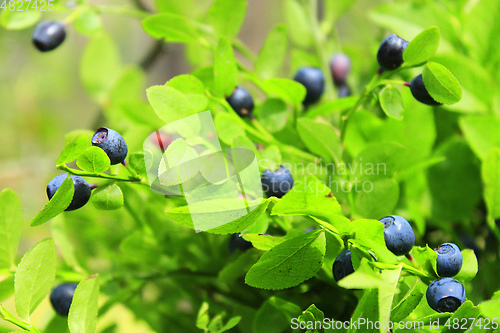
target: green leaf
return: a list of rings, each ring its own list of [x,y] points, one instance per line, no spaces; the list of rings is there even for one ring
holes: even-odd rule
[[[236,115],[227,113],[218,113],[214,121],[218,136],[220,140],[229,145],[232,144],[234,139],[240,136],[246,135],[244,130],[235,119]]]
[[[226,199],[230,208],[219,211],[220,208],[224,202],[218,200],[213,205],[211,201],[205,202],[200,202],[199,207],[196,205],[178,207],[167,211],[167,216],[176,222],[183,225],[194,229],[193,222],[191,216],[195,216],[197,221],[205,220],[206,226],[204,224],[201,229],[208,233],[223,234],[238,233],[253,225],[266,210],[270,202],[269,200],[263,200],[260,205],[247,214],[233,221],[217,227],[213,228],[213,225],[219,225],[218,220],[221,213],[224,216],[229,216],[234,215],[235,209],[234,200]],[[239,207],[236,211],[240,211]],[[212,226],[209,230],[208,228]]]
[[[312,304],[305,310],[302,313],[298,318],[299,322],[303,322],[305,324],[308,322],[323,321],[324,317],[324,313],[322,311],[317,308],[315,304]]]
[[[385,282],[379,289],[379,321],[383,323],[384,322],[388,322],[390,319],[392,306],[396,292],[398,291],[398,283],[401,276],[402,264],[399,264],[397,269],[391,270],[383,270],[381,274],[381,279]]]
[[[206,330],[208,326],[210,320],[208,310],[209,312],[209,305],[207,302],[203,302],[198,312],[197,317],[196,323],[196,327],[203,330]]]
[[[440,32],[438,26],[433,26],[424,30],[411,41],[405,50],[403,54],[403,59],[406,66],[415,66],[420,65],[428,61],[436,52],[439,46],[440,38]]]
[[[5,10],[0,13],[0,23],[5,29],[12,30],[20,30],[25,29],[34,25],[41,19],[42,15],[41,11],[27,10],[27,8],[22,8],[22,11],[12,10]],[[5,3],[9,6],[9,0]],[[16,8],[18,7],[17,2],[16,3]]]
[[[379,262],[396,264],[398,261],[396,256],[390,251],[386,247],[384,236],[384,224],[377,220],[360,219],[362,220],[358,220],[352,221],[352,233],[355,237],[351,240],[356,245],[364,247],[373,251]]]
[[[121,70],[120,56],[116,45],[111,37],[105,34],[99,34],[90,41],[86,46],[80,64],[80,76],[84,87],[91,96],[100,103],[104,102],[107,98],[109,93],[120,74]]]
[[[484,197],[488,210],[488,215],[492,221],[500,217],[500,148],[493,148],[490,152],[484,161],[482,165],[482,177],[484,185]]]
[[[153,86],[147,89],[147,96],[150,103],[159,118],[168,124],[178,120],[197,113],[197,110],[193,109],[191,103],[186,95],[171,87],[156,85],[158,86]]]
[[[268,79],[276,77],[284,62],[286,56],[288,44],[287,28],[284,24],[279,24],[269,33],[259,53],[255,66],[255,70],[258,76],[262,79]]]
[[[482,315],[487,318],[494,318],[492,319],[498,320],[499,317],[500,319],[500,300],[496,299],[497,300],[491,300],[483,302],[478,305],[479,309],[480,310]]]
[[[75,250],[74,245],[67,235],[67,232],[64,219],[61,217],[56,217],[51,224],[51,234],[54,241],[58,249],[66,264],[70,267],[76,271],[82,271],[75,254]]]
[[[102,149],[98,147],[93,146],[86,149],[84,153],[79,156],[76,163],[78,167],[84,171],[95,173],[101,173],[109,169],[110,165],[110,160],[106,153]]]
[[[144,152],[136,152],[129,155],[129,164],[139,176],[147,177],[147,173],[144,156]]]
[[[462,267],[460,271],[454,278],[461,281],[469,281],[473,279],[476,275],[478,271],[478,262],[475,254],[473,250],[469,249],[466,249],[462,251],[463,262]]]
[[[394,179],[384,178],[373,181],[356,182],[351,190],[354,191],[359,192],[356,197],[355,202],[356,213],[363,217],[377,219],[387,215],[388,212],[392,212],[396,207],[399,197],[399,185]]]
[[[215,51],[214,68],[214,83],[216,91],[219,96],[227,97],[231,95],[237,83],[238,77],[238,71],[232,46],[226,38],[221,38]]]
[[[111,184],[111,185],[100,187],[93,191],[92,198],[92,202],[95,208],[103,210],[113,210],[118,209],[122,207],[124,203],[123,194],[119,186],[115,184]]]
[[[301,139],[309,150],[315,154],[320,156],[327,162],[339,162],[342,148],[342,145],[339,137],[332,126],[326,123],[321,123],[305,118],[300,118],[297,122],[297,130]]]
[[[320,269],[325,255],[326,247],[325,236],[323,231],[318,230],[301,235],[286,241],[274,247],[263,255],[260,259],[248,272],[245,278],[245,282],[251,286],[259,288],[275,290],[285,289],[296,286],[314,276],[316,272]]]
[[[399,301],[398,303],[393,306],[390,319],[394,322],[398,322],[404,319],[410,315],[416,308],[424,295],[424,291],[423,284],[419,279],[416,279],[413,285]]]
[[[158,39],[165,39],[169,42],[174,43],[190,43],[195,42],[200,38],[194,22],[184,16],[170,13],[162,13],[147,17],[142,22],[142,26],[146,33]]]
[[[312,33],[311,24],[307,14],[308,10],[297,0],[285,0],[284,5],[284,11],[286,22],[288,26],[290,37],[294,44],[299,46],[306,47],[311,46],[314,39]]]
[[[19,316],[27,321],[32,313],[49,293],[55,278],[56,265],[57,261],[56,248],[54,242],[48,238],[39,242],[34,246],[23,256],[15,274],[15,293],[16,309]]]
[[[429,276],[433,278],[438,278],[436,264],[437,266],[437,252],[432,249],[427,245],[425,247],[421,247],[417,246],[413,247],[411,254],[414,258]]]
[[[395,88],[390,85],[388,85],[382,89],[379,94],[381,108],[385,112],[387,116],[400,120],[403,119],[404,107],[402,97],[398,89]]]
[[[500,119],[493,115],[487,115],[483,116],[473,116],[461,117],[459,121],[460,128],[463,132],[465,137],[471,148],[479,158],[484,159],[486,158],[491,149],[495,147],[500,148]]]
[[[13,294],[14,294],[14,277],[15,276],[11,275],[0,282],[0,302],[2,302]]]
[[[292,318],[296,318],[301,314],[301,309],[297,305],[274,296],[272,296],[260,307],[253,321],[253,333],[272,333],[288,331],[290,329],[290,325]]]
[[[440,103],[451,105],[460,101],[462,97],[462,90],[459,82],[447,68],[437,63],[430,62],[425,65],[423,72],[423,78],[424,84],[429,93],[434,100]]]
[[[73,181],[69,175],[66,179],[61,185],[52,198],[47,204],[43,210],[39,212],[31,222],[30,226],[37,226],[43,224],[47,222],[56,216],[62,213],[70,205],[74,195],[74,188]]]
[[[332,194],[329,188],[314,175],[310,175],[301,180],[297,180],[291,190],[275,204],[272,211],[272,215],[288,216],[301,215],[308,215],[329,221],[341,233],[348,233],[350,229],[350,221],[341,215],[342,212],[341,207],[337,200]]]
[[[280,78],[272,78],[261,82],[261,87],[268,95],[277,97],[294,105],[298,105],[301,104],[305,97],[306,93],[305,87],[301,84],[293,80]]]
[[[87,136],[82,135],[76,137],[67,144],[61,152],[56,162],[57,165],[71,162],[78,158],[87,148],[91,147],[91,142]]]
[[[205,86],[197,77],[187,74],[176,76],[168,81],[165,86],[174,88],[185,95],[190,103],[193,110],[201,111],[205,111],[208,103],[208,99],[205,93]]]
[[[15,262],[18,247],[21,234],[23,228],[22,211],[21,203],[17,195],[10,189],[5,189],[0,192],[0,267],[10,268]]]
[[[74,23],[75,30],[76,30],[81,34],[91,36],[95,35],[102,31],[102,21],[100,15],[95,12],[95,11],[88,8],[83,8],[80,12]]]
[[[374,288],[375,289],[365,290],[352,316],[352,322],[358,322],[362,318],[368,321],[375,322],[379,320],[378,309],[378,289]],[[351,326],[348,332],[353,333],[358,332],[357,327]],[[355,273],[350,275],[354,275]]]
[[[214,29],[218,35],[231,39],[236,37],[244,21],[247,7],[247,0],[214,0],[211,7],[209,8],[208,13],[207,21]]]
[[[267,130],[272,133],[277,132],[283,129],[287,122],[288,114],[287,107],[286,103],[279,99],[274,98],[270,98],[260,105],[254,110],[254,114],[260,122],[263,127]]]
[[[98,308],[99,284],[99,275],[93,275],[79,283],[72,300],[68,318],[68,324],[71,333],[92,333],[96,331]]]
[[[245,240],[250,241],[255,248],[259,250],[266,251],[267,251],[285,241],[284,237],[278,237],[270,235],[262,234],[242,234],[242,236]]]
[[[377,289],[383,286],[385,282],[375,270],[369,265],[367,259],[363,258],[362,259],[359,266],[352,274],[346,276],[337,282],[339,286],[348,289],[370,289],[375,288]],[[378,303],[376,307],[378,310]]]

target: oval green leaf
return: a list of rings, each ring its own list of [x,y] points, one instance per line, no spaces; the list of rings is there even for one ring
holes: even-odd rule
[[[95,208],[103,210],[114,210],[122,207],[124,203],[123,193],[118,185],[114,184],[108,186],[100,187],[93,191],[92,198],[92,202]]]
[[[68,317],[68,325],[71,333],[90,333],[95,332],[97,323],[99,287],[99,278],[97,274],[93,276],[89,276],[85,281],[80,282],[74,294]]]
[[[31,314],[49,293],[55,278],[56,265],[57,259],[55,243],[51,239],[47,238],[39,242],[24,255],[15,273],[15,299],[17,314],[24,319],[28,320]]]
[[[89,172],[97,174],[97,173],[101,173],[109,169],[110,165],[110,160],[106,153],[101,148],[93,146],[86,149],[84,153],[77,159],[77,166],[83,170]]]
[[[424,67],[423,74],[423,78],[424,84],[429,93],[437,102],[450,105],[459,102],[462,97],[462,90],[459,82],[447,68],[437,63],[431,62]]]
[[[403,103],[402,97],[399,91],[395,88],[389,85],[382,89],[379,96],[380,102],[381,107],[386,114],[388,116],[399,120],[403,119],[404,108]]]
[[[325,254],[326,248],[326,242],[324,232],[320,230],[303,234],[282,243],[274,247],[263,255],[260,259],[248,272],[245,278],[245,282],[249,285],[253,287],[274,290],[284,289],[296,286],[314,276],[317,271],[321,268]]]
[[[238,71],[232,45],[224,38],[220,38],[215,54],[214,65],[214,82],[216,93],[220,96],[228,97],[232,94],[233,90],[236,86],[238,77]]]
[[[72,179],[68,176],[66,179],[61,185],[55,194],[42,211],[39,212],[32,221],[30,226],[37,226],[43,224],[47,222],[51,219],[60,214],[69,206],[73,198],[74,194],[74,187]]]
[[[424,30],[411,41],[405,50],[403,54],[403,58],[405,65],[411,67],[420,65],[427,62],[436,52],[439,46],[440,40],[440,32],[438,26],[433,26]]]

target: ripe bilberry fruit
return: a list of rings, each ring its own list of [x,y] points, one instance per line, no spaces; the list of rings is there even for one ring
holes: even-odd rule
[[[234,89],[232,94],[226,99],[229,104],[236,112],[240,117],[251,117],[254,106],[254,102],[252,97],[248,90],[239,86]]]
[[[351,69],[351,62],[350,57],[344,54],[340,53],[339,54],[335,54],[332,58],[330,62],[330,68],[334,82],[335,86],[340,86],[346,82],[346,79]]]
[[[108,156],[112,165],[120,163],[124,161],[127,155],[128,151],[127,145],[123,137],[117,132],[109,128],[101,127],[94,134],[92,138],[92,145],[100,148],[104,150]]]
[[[430,307],[436,311],[441,313],[444,312],[454,312],[466,301],[466,293],[462,284],[453,278],[445,277],[446,278],[441,278],[434,281],[430,284],[426,292],[427,301]]]
[[[423,81],[422,74],[420,74],[412,80],[409,84],[410,90],[414,98],[418,101],[424,104],[431,105],[440,105],[442,104],[434,100],[428,92],[425,86]]]
[[[382,69],[389,70],[393,70],[401,66],[403,62],[403,53],[409,43],[405,40],[395,34],[392,34],[383,40],[378,50],[377,55],[377,59]]]
[[[339,98],[343,98],[346,97],[351,96],[351,92],[350,88],[347,83],[343,83],[345,84],[340,85],[338,89],[338,96]]]
[[[252,243],[248,241],[247,242],[244,238],[240,237],[241,233],[236,233],[231,236],[231,237],[229,241],[229,250],[232,254],[233,253],[238,249],[242,251],[245,251],[253,247]]]
[[[306,96],[303,102],[304,105],[312,104],[318,101],[321,97],[324,91],[325,86],[325,82],[323,72],[319,68],[311,67],[301,67],[297,72],[294,78],[294,80],[302,84],[306,89]]]
[[[66,211],[70,211],[75,210],[82,207],[87,203],[90,198],[91,194],[91,187],[83,178],[79,176],[71,175],[70,177],[72,178],[74,187],[74,193],[73,198],[71,202]],[[53,178],[48,184],[46,190],[49,201],[51,199],[67,177],[67,174],[62,174]]]
[[[284,166],[280,166],[277,170],[273,171],[267,169],[262,173],[261,180],[264,192],[268,197],[274,196],[280,198],[286,194],[294,185],[294,181],[293,177],[288,169]]]
[[[64,42],[66,35],[66,31],[65,27],[62,23],[58,22],[47,21],[43,21],[38,24],[33,32],[32,37],[32,41],[34,45],[39,51],[44,52],[50,51],[56,48]]]
[[[380,220],[384,225],[384,236],[387,248],[392,252],[397,255],[404,255],[409,253],[414,245],[415,241],[415,237],[414,232],[411,226],[407,220],[400,216],[395,215],[391,215],[385,217]]]
[[[334,278],[337,282],[346,276],[352,274],[354,271],[352,263],[351,254],[351,252],[349,248],[348,250],[344,251],[338,255],[334,262],[333,267],[333,274]]]
[[[60,285],[53,289],[50,296],[50,300],[55,312],[62,316],[68,316],[70,308],[76,288],[77,288],[77,284],[71,283],[66,283]]]
[[[444,243],[434,250],[438,253],[437,260],[437,267],[436,265],[438,275],[442,277],[450,277],[454,276],[458,274],[462,266],[463,260],[462,255],[459,248],[456,244],[452,243]]]

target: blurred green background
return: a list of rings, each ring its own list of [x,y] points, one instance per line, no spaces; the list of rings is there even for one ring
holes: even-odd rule
[[[65,144],[64,135],[73,130],[80,129],[92,130],[108,124],[99,107],[85,92],[80,82],[79,62],[88,38],[77,33],[70,26],[65,43],[55,51],[43,54],[35,50],[31,43],[31,28],[19,31],[0,29],[0,189],[11,188],[19,195],[24,209],[25,225],[19,253],[23,253],[41,238],[50,235],[50,224],[31,229],[27,224],[47,202],[45,191],[46,183],[59,172],[55,167],[55,161]],[[396,33],[409,41],[427,26],[436,25],[441,28],[442,40],[437,57],[451,69],[464,87],[464,99],[455,106],[432,111],[438,133],[434,149],[454,135],[461,135],[458,125],[459,115],[480,113],[488,109],[499,115],[499,89],[495,83],[500,79],[500,48],[491,48],[499,38],[500,12],[497,0],[439,0],[390,1],[374,0],[348,1],[344,12],[335,24],[335,41],[324,46],[328,53],[345,52],[351,56],[353,69],[349,81],[355,94],[360,92],[366,82],[377,69],[375,57],[380,41],[390,33]],[[485,226],[482,203],[476,201],[469,222],[449,220],[446,228],[440,229],[431,220],[424,240],[447,240],[446,230],[462,231],[476,241],[478,247],[483,253],[480,263],[479,276],[471,282],[474,286],[469,296],[475,303],[490,297],[500,285],[497,278],[499,269],[490,264],[497,262],[498,243]],[[139,64],[155,45],[156,41],[143,32],[139,19],[103,14],[103,29],[110,34],[118,44],[121,58],[125,64]],[[285,21],[282,0],[249,0],[248,12],[240,37],[254,52],[258,52],[268,32],[276,23]],[[190,72],[202,59],[195,51],[187,52],[185,45],[164,44],[161,52],[147,70],[147,86],[162,84],[175,75]],[[158,6],[181,6],[181,10],[196,18],[210,6],[210,0],[169,1],[144,2],[152,11]],[[465,166],[470,168],[474,191],[480,191],[479,160],[465,147],[470,158]],[[115,311],[131,332],[147,332],[145,328],[131,327],[123,317],[126,311],[121,308]],[[61,20],[69,14],[69,10],[44,14],[43,18]],[[49,307],[46,300],[41,309],[36,312],[35,322],[45,320]],[[119,1],[102,1],[95,4],[135,6],[133,2]],[[463,239],[459,245],[470,247]],[[410,73],[417,75],[420,71],[416,69]],[[410,80],[413,76],[406,74],[405,79]],[[446,56],[451,54],[455,56],[454,60]]]

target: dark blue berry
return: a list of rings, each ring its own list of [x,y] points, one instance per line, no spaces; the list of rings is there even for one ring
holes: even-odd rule
[[[294,185],[294,181],[293,177],[288,169],[284,166],[280,166],[277,170],[273,171],[266,169],[262,174],[261,180],[264,192],[268,197],[274,196],[280,198],[286,194]]]
[[[346,276],[352,274],[354,271],[352,263],[351,254],[351,252],[349,248],[348,250],[344,251],[338,255],[334,262],[333,267],[333,274],[334,278],[337,282]]]
[[[304,105],[312,104],[318,101],[321,97],[324,91],[325,86],[325,82],[323,72],[319,68],[311,67],[301,67],[297,72],[294,78],[294,80],[302,84],[306,89],[306,96],[303,102]]]
[[[53,289],[50,296],[50,300],[53,307],[56,313],[62,316],[68,316],[70,308],[76,288],[77,288],[77,284],[71,283],[66,283],[60,285]]]
[[[409,84],[410,90],[414,98],[418,101],[424,104],[431,105],[441,105],[441,103],[435,101],[428,92],[425,86],[423,81],[422,74],[420,74],[412,80]]]
[[[403,55],[404,51],[408,45],[408,42],[395,34],[392,34],[383,40],[378,50],[377,55],[377,59],[381,68],[387,70],[393,70],[401,66],[403,62]]]
[[[124,161],[127,155],[128,151],[127,145],[123,137],[117,132],[109,128],[101,127],[94,134],[92,138],[92,145],[100,148],[104,150],[108,156],[112,165],[120,163]]]
[[[226,99],[229,104],[236,112],[240,117],[251,117],[254,106],[254,102],[252,97],[248,90],[242,87],[238,86],[234,90],[232,94]]]
[[[71,175],[70,177],[72,178],[74,187],[74,193],[73,198],[71,202],[66,211],[70,211],[75,210],[82,207],[87,203],[90,198],[91,194],[91,187],[83,178],[79,176]],[[56,192],[67,177],[67,174],[62,174],[55,177],[48,183],[46,191],[49,200],[54,196]]]
[[[385,217],[380,220],[384,225],[384,236],[387,248],[392,252],[397,255],[404,255],[410,252],[415,242],[415,237],[414,232],[411,226],[407,220],[399,216],[395,215],[391,215]]]
[[[343,83],[345,84],[340,85],[338,89],[338,96],[339,98],[343,98],[346,97],[351,96],[351,92],[350,88],[347,83]]]
[[[441,313],[446,312],[454,312],[466,301],[466,293],[462,283],[452,278],[446,277],[433,281],[428,288],[426,294],[427,301],[430,307],[436,311]]]
[[[454,276],[458,274],[462,266],[463,260],[462,255],[459,248],[456,244],[450,243],[444,243],[434,250],[438,253],[437,260],[437,272],[439,276],[444,277],[450,277]]]
[[[39,51],[44,52],[50,51],[56,48],[64,42],[66,36],[66,32],[65,27],[62,23],[58,22],[47,21],[43,21],[38,24],[33,32],[32,37],[32,41],[34,45]]]
[[[335,54],[332,58],[330,62],[330,68],[335,85],[338,86],[345,84],[348,75],[351,69],[351,62],[350,57],[344,54],[340,53],[339,54]]]
[[[232,254],[233,253],[238,249],[242,251],[245,251],[253,247],[252,243],[248,241],[247,242],[244,238],[240,237],[241,233],[236,233],[231,236],[231,237],[229,241],[229,250]]]

